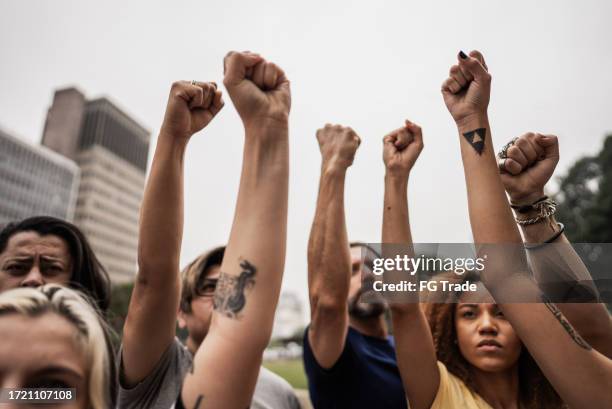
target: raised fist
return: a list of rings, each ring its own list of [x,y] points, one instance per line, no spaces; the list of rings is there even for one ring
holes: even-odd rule
[[[179,81],[172,84],[163,123],[161,129],[161,133],[168,134],[178,138],[183,138],[187,139],[197,132],[204,128],[222,108],[224,104],[222,97],[221,91],[217,89],[217,85],[213,82],[195,82]]]
[[[557,137],[553,135],[544,135],[536,133],[526,133],[508,144],[498,155],[498,163],[503,184],[513,203],[521,205],[533,203],[544,195],[544,187],[552,175],[559,160],[559,150]]]
[[[291,104],[290,85],[283,70],[273,63],[267,61],[257,54],[249,52],[229,52],[224,59],[224,84],[235,107],[246,127],[263,123],[278,122],[283,125],[287,124]]]
[[[446,106],[457,124],[472,117],[476,117],[486,115],[490,96],[490,90],[491,76],[488,71],[484,58],[478,51],[471,51],[468,56],[461,51],[458,56],[458,65],[453,65],[450,69],[449,76],[444,82],[441,89]]]
[[[406,119],[404,127],[397,129],[386,135],[383,139],[383,159],[388,173],[395,174],[402,176],[407,176],[414,165],[423,148],[422,130],[419,126]]]
[[[316,136],[318,141],[322,157],[323,166],[329,169],[331,168],[336,169],[345,170],[352,165],[356,151],[361,142],[359,137],[351,127],[345,127],[338,125],[327,124],[321,129],[317,130]]]

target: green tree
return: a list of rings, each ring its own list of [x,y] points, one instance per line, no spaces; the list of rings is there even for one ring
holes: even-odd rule
[[[559,206],[556,217],[566,225],[566,234],[571,242],[612,243],[612,135],[608,135],[605,140],[603,148],[598,155],[584,157],[580,159],[571,167],[566,175],[560,178],[560,190],[556,196]]]
[[[612,134],[605,138],[602,150],[597,155],[580,158],[570,169],[567,174],[560,179],[560,190],[556,197],[559,204],[556,218],[565,224],[566,228],[565,234],[572,243],[592,243],[584,245],[573,245],[590,269],[594,279],[599,288],[602,299],[607,302],[608,308],[612,312],[612,303],[608,302],[612,299],[612,273],[610,269],[612,265],[612,252],[608,251],[609,245],[600,245],[596,243],[612,243]]]

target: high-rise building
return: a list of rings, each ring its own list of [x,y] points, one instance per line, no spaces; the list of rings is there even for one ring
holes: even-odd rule
[[[143,195],[150,137],[151,133],[106,98],[88,100],[77,89],[69,88],[56,91],[53,103],[49,109],[43,137],[43,144],[76,161],[81,171],[81,181],[79,189],[74,221],[84,232],[101,262],[107,269],[114,283],[125,282],[134,279],[137,262],[137,239],[139,208]]]
[[[79,169],[75,163],[42,146],[33,146],[0,129],[0,226],[10,222],[33,216],[46,215],[72,221],[74,215],[79,179]]]

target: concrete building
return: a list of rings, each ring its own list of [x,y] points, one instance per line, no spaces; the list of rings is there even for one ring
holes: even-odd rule
[[[61,154],[76,161],[81,171],[81,178],[74,220],[91,242],[92,247],[115,283],[133,281],[137,264],[137,239],[139,208],[143,195],[150,137],[151,133],[106,98],[87,100],[81,92],[73,88],[56,91],[53,103],[48,112],[42,143]]]
[[[42,215],[52,216],[70,221],[73,221],[79,181],[79,168],[75,163],[44,147],[31,145],[19,139],[0,129],[0,226],[10,222],[33,216]]]

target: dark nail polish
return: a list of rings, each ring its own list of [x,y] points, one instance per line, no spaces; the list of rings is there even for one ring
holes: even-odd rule
[[[467,57],[467,55],[462,51],[459,52],[459,57],[462,59],[466,59]]]

